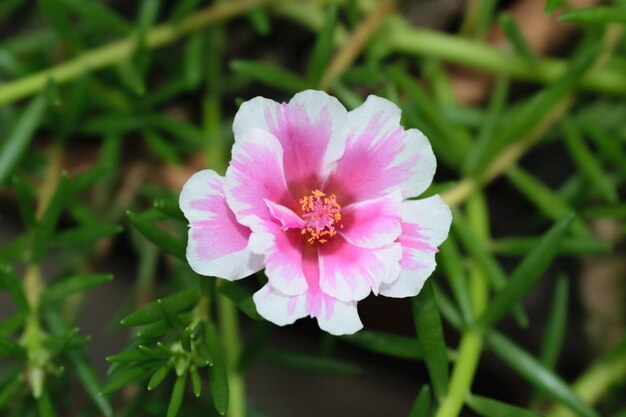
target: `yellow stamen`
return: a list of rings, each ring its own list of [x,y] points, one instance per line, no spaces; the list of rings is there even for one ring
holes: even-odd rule
[[[318,189],[314,189],[308,196],[303,196],[299,201],[303,214],[303,218],[308,221],[308,225],[300,231],[302,235],[308,234],[307,242],[311,244],[318,242],[322,244],[327,242],[329,237],[337,235],[336,226],[343,227],[343,225],[336,225],[341,219],[340,211],[341,207],[337,202],[334,194],[327,195],[327,194]]]

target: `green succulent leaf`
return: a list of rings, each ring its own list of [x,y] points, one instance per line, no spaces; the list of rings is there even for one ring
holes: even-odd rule
[[[23,288],[22,284],[11,268],[5,265],[0,265],[0,290],[6,290],[11,296],[13,300],[17,305],[20,311],[25,312],[29,309],[27,300]]]
[[[296,92],[306,90],[309,86],[308,82],[297,75],[279,66],[265,62],[248,60],[234,60],[229,64],[232,70],[240,74],[270,86],[290,92]]]
[[[419,342],[422,348],[424,359],[426,363],[435,395],[439,399],[443,399],[446,393],[449,379],[449,373],[446,346],[441,320],[435,298],[435,293],[431,280],[426,280],[423,287],[418,296],[413,298],[412,301],[414,320]]]
[[[113,279],[113,276],[108,274],[90,274],[88,275],[74,275],[55,282],[44,291],[44,296],[51,300],[58,300],[73,294],[80,293],[109,282]]]
[[[40,96],[33,99],[17,120],[11,133],[5,138],[0,146],[0,184],[2,184],[7,176],[11,173],[28,146],[43,119],[46,109],[46,100],[44,96]]]
[[[504,13],[500,15],[499,22],[504,32],[518,54],[519,54],[526,59],[528,64],[531,65],[536,64],[537,60],[536,56],[530,48],[523,36],[514,18],[508,13]]]
[[[529,381],[532,385],[551,398],[567,406],[578,415],[585,417],[599,417],[598,413],[583,401],[580,398],[569,386],[569,385],[552,371],[540,363],[540,361],[504,336],[492,330],[487,337],[489,345],[497,356],[499,357],[521,376]]]
[[[4,336],[0,336],[0,358],[12,357],[21,360],[26,360],[27,356],[26,352],[23,347],[13,340],[8,338]]]
[[[186,375],[183,375],[178,377],[174,385],[168,407],[166,417],[176,417],[179,411],[182,404],[187,380]]]
[[[189,309],[197,303],[200,297],[200,293],[198,289],[189,289],[153,302],[147,304],[138,310],[122,319],[121,323],[125,326],[136,326],[150,324],[163,319],[162,308],[165,308],[174,314],[178,314]],[[160,300],[163,307],[159,307]]]
[[[34,232],[32,248],[32,262],[37,263],[42,261],[46,253],[47,248],[53,243],[53,238],[54,232],[62,211],[68,203],[69,181],[66,174],[62,173],[60,177],[55,191],[40,219],[35,227]]]
[[[482,396],[470,395],[467,399],[467,403],[472,410],[484,417],[499,417],[503,416],[514,417],[540,417],[540,415],[534,412],[515,406],[507,404],[506,403]]]
[[[353,363],[326,357],[316,356],[288,351],[266,348],[261,353],[262,357],[273,364],[292,369],[311,372],[345,374],[352,374],[361,372],[361,367]]]
[[[172,368],[168,362],[159,368],[154,372],[149,380],[147,387],[148,391],[152,391],[158,388],[158,387],[167,376]]]
[[[362,330],[354,334],[343,336],[342,340],[348,343],[361,348],[385,355],[407,359],[423,359],[423,352],[419,341],[414,338],[387,333],[369,330]]]
[[[424,385],[421,389],[412,407],[408,417],[422,417],[429,416],[431,411],[431,397],[430,388],[428,385]]]
[[[552,227],[543,237],[535,249],[526,256],[512,274],[506,286],[501,289],[491,301],[479,321],[484,327],[491,326],[512,309],[534,286],[549,266],[556,255],[562,240],[565,236],[574,218],[573,214],[567,216]]]
[[[154,371],[152,366],[138,365],[134,365],[123,368],[116,372],[110,375],[108,380],[101,390],[101,395],[107,395],[117,391],[134,382],[140,382],[144,380]]]
[[[557,281],[553,299],[544,334],[540,356],[541,362],[550,369],[554,369],[563,345],[567,323],[567,314],[569,295],[569,278],[565,275],[561,275]]]
[[[250,292],[240,283],[224,281],[219,287],[219,292],[223,294],[237,305],[237,307],[249,317],[258,321],[263,319],[258,313]]]
[[[335,31],[337,24],[337,18],[338,12],[337,7],[331,5],[326,13],[325,21],[317,37],[315,45],[311,54],[308,70],[308,81],[311,86],[315,86],[319,84],[323,73],[329,63],[333,50],[333,43]]]
[[[226,364],[220,344],[215,326],[212,322],[206,322],[205,339],[205,343],[213,359],[213,365],[207,368],[211,394],[216,411],[223,416],[227,412],[230,400],[229,387]]]
[[[168,253],[180,259],[185,260],[185,255],[186,251],[184,242],[159,228],[154,225],[146,218],[129,211],[127,214],[129,220],[134,227],[150,241]]]
[[[585,8],[573,9],[563,13],[559,17],[559,21],[565,22],[586,23],[591,23],[595,24],[616,22],[619,23],[626,23],[626,9],[619,7],[591,7]]]

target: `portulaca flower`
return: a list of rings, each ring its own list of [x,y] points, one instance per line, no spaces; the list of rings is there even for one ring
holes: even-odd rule
[[[421,194],[431,183],[436,167],[436,161],[429,142],[417,129],[404,130],[400,123],[400,109],[388,100],[372,95],[358,108],[349,112],[333,97],[319,91],[308,90],[295,95],[290,102],[281,104],[259,97],[243,103],[235,117],[233,127],[235,138],[230,165],[224,178],[210,170],[199,171],[188,180],[180,195],[180,206],[190,223],[187,259],[197,273],[232,280],[242,279],[264,268],[269,282],[253,296],[259,315],[278,325],[286,325],[306,316],[315,317],[323,330],[336,335],[354,333],[363,327],[357,312],[357,302],[372,293],[392,297],[415,297],[434,268],[437,248],[447,236],[451,221],[451,211],[439,196],[418,200],[408,200]]]

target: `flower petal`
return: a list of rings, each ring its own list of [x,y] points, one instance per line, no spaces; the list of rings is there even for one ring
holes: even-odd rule
[[[322,293],[317,312],[313,313],[311,309],[317,297],[310,292],[294,296],[287,296],[274,289],[270,284],[266,284],[261,290],[254,294],[253,298],[259,314],[267,320],[277,325],[282,326],[292,324],[297,320],[307,316],[316,317],[319,327],[329,333],[336,335],[352,334],[359,330],[363,327],[358,314],[356,302],[342,302]]]
[[[322,312],[317,318],[319,327],[329,333],[337,336],[341,335],[352,334],[363,328],[362,323],[358,314],[356,301],[345,302],[334,299],[332,302],[326,301]],[[332,298],[327,296],[327,300]]]
[[[264,201],[268,200],[289,207],[295,206],[295,202],[287,189],[283,172],[283,150],[277,139],[270,134],[259,129],[252,129],[244,134],[234,145],[232,151],[232,159],[224,180],[224,191],[229,205],[235,214],[238,221],[254,230],[256,224],[263,221],[275,221]]]
[[[297,319],[307,316],[316,317],[320,328],[334,335],[351,334],[361,329],[362,325],[356,307],[356,302],[343,302],[325,294],[319,286],[320,275],[315,252],[312,247],[304,252],[303,266],[309,286],[307,291],[303,294],[290,296],[284,294],[277,290],[269,283],[256,293],[253,298],[259,314],[268,320],[280,326],[293,323]]]
[[[443,243],[448,235],[452,219],[451,211],[449,207],[438,194],[424,199],[407,201],[402,202],[401,211],[402,221],[418,225],[423,234],[431,246],[437,247]]]
[[[315,256],[315,251],[309,246],[309,250],[305,252],[304,264],[309,288],[306,294],[307,308],[311,317],[316,317],[320,328],[334,335],[351,334],[359,330],[363,327],[357,312],[356,301],[351,301],[345,302],[328,295],[321,287],[321,264]]]
[[[286,295],[275,289],[268,283],[253,295],[253,299],[259,314],[267,320],[279,326],[284,326],[292,323],[301,318],[306,317],[309,313],[306,307],[306,294],[292,296]]]
[[[325,190],[335,193],[340,201],[359,201],[381,197],[399,188],[404,198],[415,197],[422,193],[431,183],[436,167],[436,161],[430,144],[424,135],[416,129],[404,130],[400,123],[400,109],[393,103],[385,99],[370,95],[362,105],[348,114],[345,133],[347,137],[344,154],[329,177]]]
[[[299,230],[282,230],[281,225],[276,222],[264,222],[257,226],[257,230],[252,233],[250,240],[250,249],[256,253],[261,253],[265,255],[266,274],[271,285],[282,293],[288,295],[298,295],[303,293],[307,290],[308,286],[303,267],[303,255],[304,243]]]
[[[345,302],[361,300],[369,295],[370,291],[378,292],[379,287],[382,282],[395,279],[400,270],[399,265],[402,254],[402,249],[399,243],[394,243],[383,248],[377,249],[360,248],[349,243],[340,236],[335,236],[325,244],[319,245],[320,287],[325,294]]]
[[[193,270],[202,275],[216,276],[231,280],[243,278],[252,274],[263,268],[263,257],[252,253],[248,248],[248,242],[251,230],[237,222],[234,214],[227,205],[222,186],[223,178],[211,170],[204,170],[193,175],[184,186],[180,196],[180,206],[190,223],[189,237],[187,249],[187,259]]]
[[[248,131],[255,129],[260,129],[270,133],[268,120],[272,121],[282,105],[273,100],[258,96],[241,104],[234,118],[233,125],[233,131],[236,141],[243,137]],[[268,119],[267,114],[271,115]]]
[[[396,190],[395,192],[387,196],[377,199],[368,200],[352,204],[342,209],[341,213],[342,217],[341,224],[343,228],[339,230],[339,234],[352,244],[359,247],[366,248],[380,248],[388,245],[395,241],[401,232],[400,219],[400,205],[402,198],[400,191]]]
[[[306,226],[306,222],[290,209],[288,208],[272,202],[266,199],[265,202],[272,216],[282,224],[282,230],[294,229],[295,228],[301,229]]]
[[[233,122],[233,130],[237,141],[252,129],[259,128],[271,133],[282,145],[284,152],[284,164],[286,181],[294,195],[306,195],[313,189],[318,188],[334,162],[340,158],[344,149],[344,136],[341,131],[345,124],[347,112],[343,105],[335,98],[321,91],[307,90],[295,95],[288,104],[279,104],[271,100],[257,97],[242,104]]]
[[[437,195],[422,200],[412,201],[406,201],[402,203],[402,233],[399,239],[403,252],[401,263],[402,270],[397,280],[393,282],[380,284],[380,294],[391,297],[410,297],[418,294],[427,278],[431,275],[436,266],[435,255],[438,251],[437,247],[444,241],[448,234],[452,218],[450,210],[446,203]]]

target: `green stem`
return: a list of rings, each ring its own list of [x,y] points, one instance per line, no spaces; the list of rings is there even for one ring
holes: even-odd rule
[[[470,389],[477,367],[482,347],[483,339],[482,334],[480,329],[473,328],[464,331],[462,336],[457,354],[456,365],[453,371],[447,396],[442,400],[441,405],[435,417],[451,417],[458,416],[464,403],[466,396],[470,393]]]
[[[41,285],[40,270],[38,265],[29,265],[26,270],[24,282],[24,288],[29,307],[29,314],[25,326],[23,338],[29,358],[30,364],[29,368],[29,373],[39,365],[33,359],[41,349],[41,333],[39,311],[39,302],[41,290]],[[35,398],[38,398],[43,388],[33,378],[29,378],[32,384],[32,390]]]
[[[48,358],[48,352],[42,344],[45,334],[41,328],[40,321],[40,300],[42,283],[39,265],[31,262],[27,267],[24,279],[24,290],[29,307],[29,312],[22,337],[22,341],[28,353],[28,365],[26,371],[34,398],[39,398],[43,392],[45,376],[44,368]],[[43,182],[40,188],[38,197],[36,219],[40,220],[47,208],[57,186],[61,169],[62,150],[59,144],[56,142],[51,145],[48,157],[48,162]]]
[[[4,84],[0,86],[0,105],[12,102],[34,94],[44,89],[49,79],[54,80],[58,85],[73,80],[85,72],[98,70],[110,66],[127,58],[133,53],[136,41],[134,35],[95,49],[67,62],[29,76]],[[146,49],[153,49],[170,44],[188,33],[196,31],[212,23],[224,20],[244,12],[268,0],[240,0],[238,1],[226,2],[209,7],[194,14],[177,24],[169,23],[157,26],[152,29],[146,34],[145,45]]]
[[[466,398],[470,393],[472,384],[477,368],[483,344],[483,330],[477,327],[469,327],[463,331],[447,395],[442,401],[436,417],[456,417],[460,413]],[[475,192],[468,202],[468,218],[477,235],[486,241],[489,237],[488,219],[484,197],[481,193]],[[479,317],[486,306],[488,301],[488,286],[485,275],[474,265],[470,277],[470,289],[475,317]]]
[[[24,287],[29,306],[29,314],[27,318],[22,339],[28,354],[28,364],[26,372],[31,389],[34,398],[40,398],[43,391],[44,383],[44,373],[43,369],[47,358],[46,352],[42,347],[42,341],[43,335],[40,324],[39,307],[39,301],[41,289],[41,284],[40,271],[38,265],[29,265],[25,275]]]
[[[229,385],[230,401],[229,399],[228,417],[245,417],[245,387],[243,375],[237,369],[237,364],[241,351],[241,342],[239,332],[239,325],[237,308],[233,302],[223,295],[219,295],[217,300],[219,314],[220,328],[225,355],[226,365]]]
[[[392,51],[427,57],[433,57],[469,67],[501,75],[549,84],[557,79],[562,75],[569,64],[567,60],[562,60],[546,58],[538,59],[536,64],[531,67],[523,57],[497,48],[482,42],[461,38],[457,36],[410,26],[403,20],[398,18],[390,27],[390,31],[386,40],[389,47]],[[620,66],[621,62],[614,60],[598,70],[588,72],[580,82],[580,87],[587,90],[593,90],[610,94],[626,94],[626,79]]]
[[[476,327],[471,327],[463,331],[447,395],[442,401],[436,417],[455,417],[459,415],[466,398],[470,393],[472,384],[477,368],[483,344],[483,330]],[[485,278],[481,271],[474,268],[470,281],[470,289],[475,312],[475,316],[479,316],[487,304],[487,283]]]

